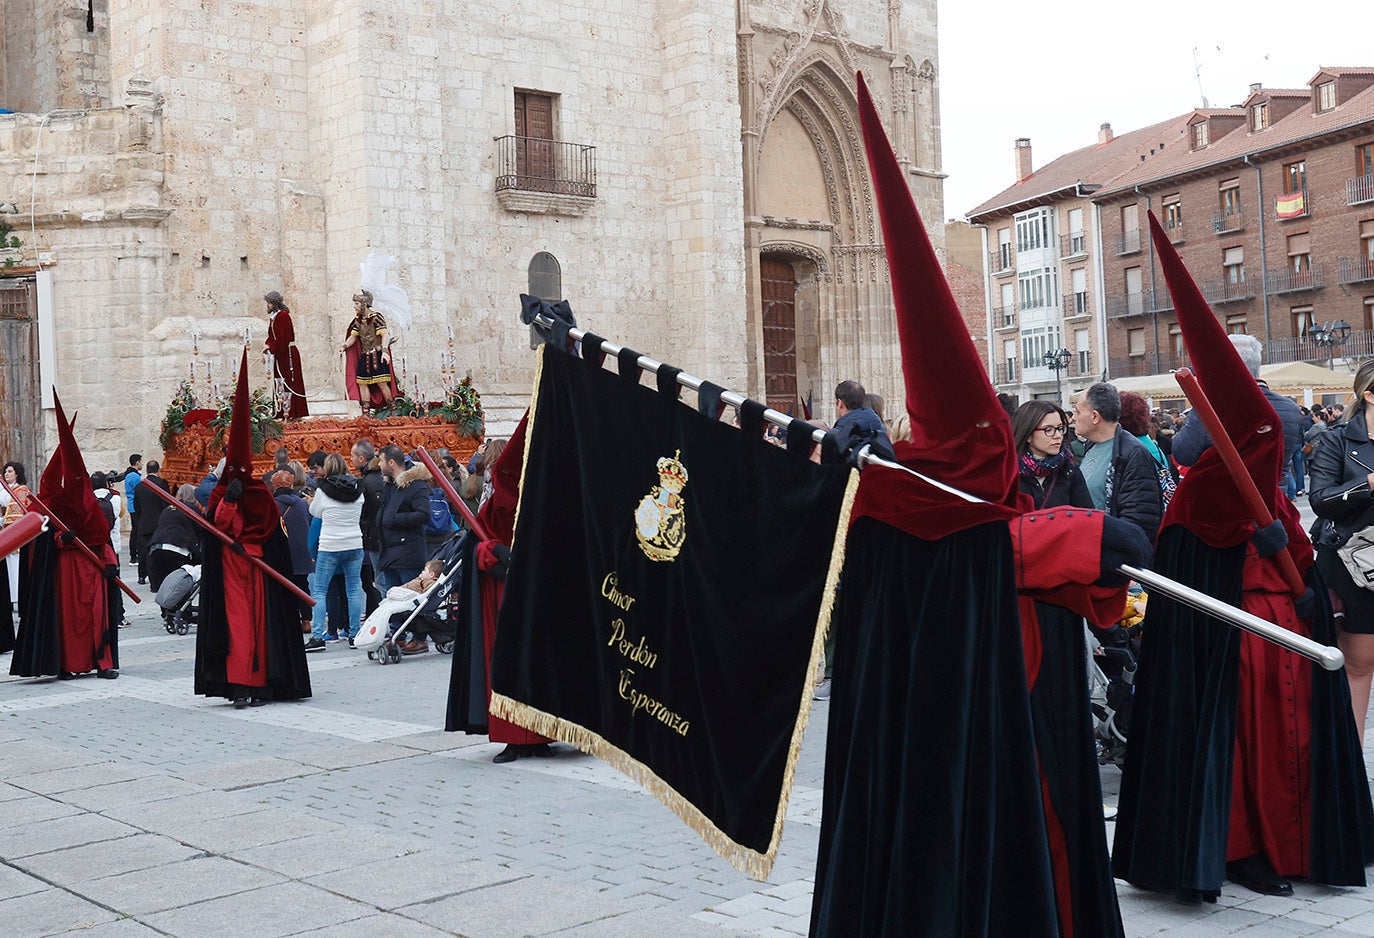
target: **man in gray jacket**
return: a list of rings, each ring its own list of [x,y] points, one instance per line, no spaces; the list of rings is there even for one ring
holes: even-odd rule
[[[1280,480],[1280,488],[1291,497],[1302,487],[1300,480],[1295,483],[1292,474],[1293,455],[1303,444],[1302,418],[1301,409],[1294,401],[1271,390],[1259,376],[1262,354],[1262,344],[1252,336],[1234,333],[1229,339],[1281,421],[1284,444],[1283,475]],[[1172,457],[1182,466],[1192,466],[1213,441],[1200,418],[1191,413],[1182,428],[1174,435]]]

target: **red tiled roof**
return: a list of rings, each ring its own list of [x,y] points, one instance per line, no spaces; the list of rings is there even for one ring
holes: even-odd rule
[[[1149,185],[1211,166],[1238,160],[1247,155],[1253,155],[1280,148],[1314,136],[1367,122],[1374,130],[1374,85],[1328,111],[1316,114],[1309,108],[1299,108],[1271,124],[1267,129],[1253,134],[1245,124],[1212,140],[1210,145],[1198,150],[1190,150],[1185,147],[1173,148],[1109,181],[1092,197],[1097,200],[1140,186]]]
[[[1374,75],[1374,67],[1332,67],[1323,67],[1309,80],[1309,84],[1322,75],[1330,75],[1336,77],[1347,75]]]
[[[1174,148],[1185,149],[1186,122],[1194,115],[1190,112],[1144,128],[1119,135],[1105,143],[1097,143],[1066,154],[1037,169],[1028,177],[1000,192],[967,213],[969,220],[1006,208],[1040,200],[1050,195],[1072,188],[1079,183],[1086,187],[1099,186],[1138,164],[1144,155],[1147,163]]]

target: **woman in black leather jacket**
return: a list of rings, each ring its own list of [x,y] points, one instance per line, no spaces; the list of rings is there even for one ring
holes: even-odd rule
[[[1328,586],[1340,599],[1345,611],[1338,642],[1346,658],[1346,668],[1356,720],[1362,741],[1374,669],[1374,591],[1356,585],[1336,552],[1354,532],[1374,523],[1374,470],[1374,441],[1369,430],[1374,424],[1374,360],[1368,360],[1356,372],[1353,389],[1356,403],[1349,408],[1350,419],[1346,423],[1332,427],[1317,439],[1310,466],[1309,502],[1318,519],[1312,530],[1317,565]]]

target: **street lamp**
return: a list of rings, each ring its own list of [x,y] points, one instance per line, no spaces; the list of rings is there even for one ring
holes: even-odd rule
[[[1054,371],[1056,382],[1057,404],[1062,406],[1063,402],[1062,394],[1061,373],[1067,368],[1072,357],[1072,353],[1066,348],[1046,351],[1043,357],[1043,364]]]
[[[1348,322],[1341,319],[1334,322],[1328,322],[1325,326],[1315,325],[1308,330],[1307,336],[1309,340],[1319,347],[1325,347],[1328,352],[1328,368],[1334,371],[1334,358],[1335,350],[1342,347],[1347,341],[1351,328]]]

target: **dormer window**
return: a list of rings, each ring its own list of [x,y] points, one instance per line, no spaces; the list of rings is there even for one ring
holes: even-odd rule
[[[1208,126],[1206,121],[1201,121],[1191,125],[1191,131],[1192,149],[1196,150],[1207,146],[1209,142]]]
[[[1251,125],[1252,132],[1257,132],[1263,130],[1269,126],[1268,111],[1268,106],[1267,102],[1262,102],[1252,105],[1250,109]]]
[[[1331,110],[1336,106],[1336,91],[1335,80],[1319,83],[1316,88],[1317,106],[1317,112],[1323,112]]]

